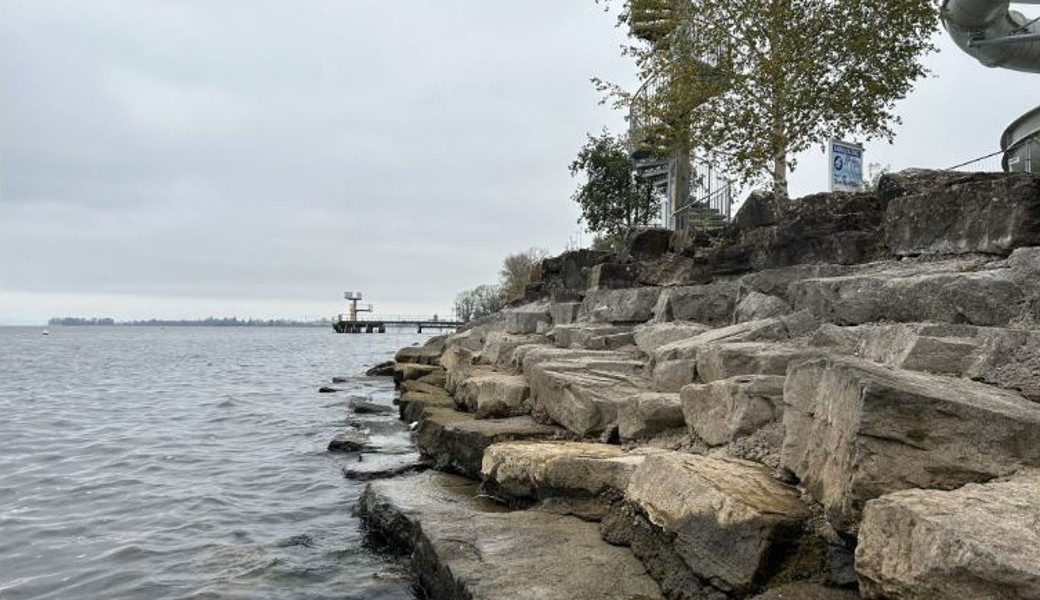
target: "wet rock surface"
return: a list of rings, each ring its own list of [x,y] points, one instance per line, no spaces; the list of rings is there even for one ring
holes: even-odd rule
[[[432,598],[502,599],[513,598],[576,600],[609,598],[645,600],[663,599],[659,587],[628,549],[610,545],[601,538],[598,526],[574,517],[536,510],[511,511],[479,497],[475,482],[438,472],[371,483],[359,502],[358,509],[366,523],[369,535],[408,552],[421,589]]]

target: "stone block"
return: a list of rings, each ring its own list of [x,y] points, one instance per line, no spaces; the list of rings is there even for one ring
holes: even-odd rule
[[[638,325],[632,330],[635,343],[640,350],[647,355],[651,355],[660,347],[666,344],[681,340],[688,339],[706,332],[711,328],[701,324],[686,322],[668,322],[664,323],[646,323]]]
[[[606,290],[630,288],[634,287],[636,282],[636,271],[632,265],[613,262],[605,262],[589,268],[587,286],[587,290]]]
[[[580,436],[598,435],[613,425],[617,420],[618,404],[628,402],[636,394],[648,390],[647,382],[642,378],[621,372],[609,371],[588,366],[588,361],[539,363],[529,370],[525,369],[531,388],[533,414],[544,417]]]
[[[697,377],[697,364],[695,360],[689,359],[676,359],[657,362],[654,366],[652,372],[652,385],[655,392],[678,393],[682,387],[695,382]]]
[[[779,297],[752,291],[740,300],[735,309],[735,322],[741,322],[780,316],[793,312],[791,305]]]
[[[1036,245],[1040,237],[1040,178],[1026,173],[999,174],[987,173],[962,173],[961,176],[891,200],[887,206],[884,222],[886,244],[894,255],[986,253],[1004,255],[1019,247]]]
[[[905,322],[931,321],[947,323],[966,323],[978,325],[1005,325],[1020,315],[1019,305],[1024,298],[1022,288],[1001,270],[959,273],[937,273],[902,276],[881,274],[859,275],[822,279],[810,279],[792,283],[788,291],[795,309],[806,309],[822,320],[842,325],[852,325],[882,321]]]
[[[587,293],[579,310],[579,320],[604,323],[613,323],[617,324],[630,323],[634,324],[649,321],[653,316],[654,307],[661,292],[661,288],[653,287],[641,287],[637,288],[602,290],[592,290]]]
[[[651,353],[655,364],[665,360],[688,359],[696,360],[699,353],[703,348],[713,344],[754,341],[775,341],[789,339],[788,328],[783,319],[777,318],[772,318],[741,323],[709,330],[689,338],[685,338],[659,346]]]
[[[545,336],[537,334],[513,334],[502,332],[492,332],[487,334],[485,344],[479,356],[479,363],[491,365],[502,368],[507,368],[510,363],[513,351],[519,346],[529,344],[541,344],[547,341]],[[546,323],[544,320],[538,323]]]
[[[618,433],[622,441],[644,439],[665,431],[685,426],[681,402],[677,393],[664,393],[647,392],[637,394],[627,401],[619,403],[617,413]]]
[[[897,492],[869,501],[866,505],[856,553],[856,567],[864,597],[900,600],[944,600],[958,598],[977,600],[1040,600],[1040,472],[1033,469],[1003,481],[968,485],[952,491],[908,490]]]
[[[749,435],[764,426],[781,418],[783,413],[783,397],[785,377],[778,375],[745,375],[704,384],[694,384],[683,387],[680,393],[682,410],[685,422],[691,433],[713,446],[727,444],[739,437]]]
[[[510,334],[533,334],[537,332],[539,323],[551,323],[551,317],[547,306],[537,305],[529,305],[515,309],[502,311],[505,319],[504,332]]]
[[[781,344],[758,342],[714,343],[707,345],[698,353],[697,370],[699,380],[705,383],[727,379],[740,375],[785,375],[789,364],[793,361],[811,354],[811,350]]]
[[[580,302],[554,302],[550,304],[550,314],[554,325],[563,325],[572,323],[576,321],[581,304]]]
[[[840,531],[856,532],[865,502],[884,494],[908,488],[950,489],[1008,474],[1024,466],[1040,465],[1040,407],[1018,394],[971,381],[897,369],[850,357],[822,356],[790,365],[784,392],[784,441],[781,461],[824,506],[828,520]]]
[[[739,290],[737,283],[725,282],[712,284],[674,287],[665,288],[661,291],[653,310],[654,320],[658,322],[683,321],[691,321],[715,327],[732,323]]]
[[[591,498],[607,492],[620,493],[626,488],[631,474],[642,460],[644,455],[623,453],[620,446],[594,443],[559,441],[538,442],[504,442],[492,445],[485,450],[482,466],[482,475],[486,486],[490,485],[497,496],[513,500],[533,499],[538,500],[559,496],[574,498]]]
[[[625,497],[644,512],[652,523],[672,536],[674,549],[694,574],[726,592],[744,594],[759,584],[791,557],[787,551],[803,533],[803,524],[809,513],[795,490],[777,481],[768,469],[750,462],[673,452],[649,454],[632,476]]]
[[[530,413],[529,398],[529,388],[525,376],[493,372],[486,372],[472,376],[464,381],[455,395],[456,403],[464,407],[479,419],[507,417]]]
[[[491,444],[504,441],[531,439],[554,439],[567,437],[566,431],[558,427],[537,423],[528,416],[523,416],[500,419],[476,420],[473,415],[443,408],[433,408],[425,410],[416,432],[415,439],[421,454],[432,461],[435,468],[457,472],[471,478],[478,478],[484,451]]]

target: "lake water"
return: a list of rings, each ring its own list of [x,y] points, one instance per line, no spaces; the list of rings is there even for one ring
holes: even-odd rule
[[[351,396],[390,406],[394,393],[389,379],[362,376],[367,367],[390,358],[397,348],[426,340],[429,336],[410,333],[340,335],[318,328],[200,328],[76,327],[54,328],[44,337],[39,328],[0,328],[0,597],[4,600],[57,598],[90,599],[270,598],[403,600],[413,598],[407,575],[399,565],[366,550],[353,508],[364,484],[345,479],[340,471],[358,457],[326,452],[327,441],[360,418],[384,453],[401,453],[410,450],[405,426],[391,416],[354,416],[346,407]],[[316,393],[333,376],[353,376],[336,394]]]

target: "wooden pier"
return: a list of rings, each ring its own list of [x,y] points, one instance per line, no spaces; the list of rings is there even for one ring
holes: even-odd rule
[[[398,329],[403,328],[415,328],[418,333],[422,333],[424,329],[431,330],[457,329],[462,323],[461,321],[448,321],[430,317],[395,317],[387,319],[349,319],[347,315],[339,315],[333,322],[333,330],[337,333],[385,333],[388,328]]]
[[[337,333],[385,333],[388,328],[404,328],[416,327],[418,333],[422,333],[424,329],[457,329],[462,323],[461,321],[441,320],[436,314],[431,316],[391,316],[383,318],[359,318],[359,313],[372,313],[374,308],[371,304],[359,307],[358,303],[362,298],[362,292],[346,291],[343,297],[349,302],[348,313],[334,316],[332,320],[333,330]]]

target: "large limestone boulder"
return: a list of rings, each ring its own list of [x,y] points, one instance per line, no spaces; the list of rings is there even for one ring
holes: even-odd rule
[[[775,224],[761,226],[741,232],[740,248],[746,253],[749,264],[755,270],[769,269],[815,263],[859,264],[884,258],[886,254],[881,224],[884,218],[886,201],[872,193],[822,193],[801,198],[788,204]]]
[[[867,503],[856,552],[856,567],[864,597],[898,600],[946,600],[956,598],[979,600],[1040,600],[1040,471],[1032,470],[1003,481],[984,484],[969,484],[954,491],[908,490],[887,495]]]
[[[661,288],[655,287],[641,287],[637,288],[600,290],[591,290],[586,294],[579,312],[579,320],[585,321],[620,324],[629,323],[633,324],[649,321],[653,316],[654,307],[661,292]]]
[[[691,321],[715,327],[732,323],[740,286],[732,282],[663,288],[653,310],[655,321],[661,322],[676,321]]]
[[[525,369],[531,388],[534,415],[542,416],[580,436],[599,435],[616,423],[619,404],[631,401],[635,395],[648,390],[648,384],[644,378],[622,372],[605,370],[594,366],[594,359],[539,363],[529,370]]]
[[[891,200],[886,209],[884,224],[886,245],[894,255],[985,253],[1006,255],[1017,247],[1035,245],[1040,239],[1040,178],[1026,173],[961,173]]]
[[[777,318],[765,319],[745,322],[709,330],[695,336],[681,339],[661,345],[653,351],[652,356],[654,363],[668,360],[687,359],[696,360],[702,350],[714,344],[737,342],[766,340],[773,341],[785,340],[789,338],[788,328],[783,319]]]
[[[590,267],[610,260],[613,255],[607,252],[602,252],[585,249],[566,252],[556,257],[551,257],[542,261],[539,268],[539,276],[536,284],[542,293],[549,296],[553,302],[569,302],[579,299],[586,289],[586,283],[587,273]]]
[[[781,316],[793,312],[791,305],[782,298],[754,291],[750,291],[747,295],[742,298],[735,307],[734,316],[736,322],[740,322],[767,318]]]
[[[479,356],[479,363],[495,366],[499,368],[507,368],[510,364],[514,352],[517,347],[530,344],[543,344],[547,341],[545,336],[536,334],[513,334],[502,332],[491,332],[486,337],[485,344]]]
[[[1040,407],[1018,394],[971,381],[890,368],[852,357],[822,356],[790,365],[785,387],[783,423],[786,431],[781,461],[824,506],[828,519],[840,531],[855,532],[865,503],[883,494],[909,488],[950,489],[1008,474],[1024,466],[1040,465]]]
[[[663,345],[682,340],[691,338],[712,329],[706,325],[689,322],[666,322],[664,323],[647,323],[638,325],[632,330],[635,343],[641,352],[652,356],[656,350]]]
[[[1022,287],[1013,279],[1007,268],[967,272],[920,272],[912,274],[890,273],[875,273],[820,279],[808,279],[792,283],[789,287],[791,302],[796,309],[806,309],[822,320],[837,324],[850,325],[881,321],[907,322],[926,321],[1004,326],[1022,315],[1019,306],[1025,298]]]
[[[558,365],[570,365],[569,370],[577,370],[589,368],[634,375],[642,373],[645,365],[643,361],[624,351],[605,351],[571,348],[564,349],[538,345],[518,347],[514,352],[513,366],[529,377],[534,366],[544,363],[554,363]]]
[[[745,375],[704,384],[694,384],[683,387],[680,393],[683,416],[690,432],[712,446],[727,444],[739,437],[748,435],[767,425],[780,419],[783,413],[783,397],[785,377],[777,375]]]
[[[656,362],[653,366],[651,376],[652,387],[655,391],[665,393],[678,393],[682,387],[695,382],[697,377],[697,363],[695,359],[675,359]]]
[[[370,539],[392,547],[409,557],[423,597],[446,599],[495,600],[518,598],[534,600],[601,600],[607,597],[628,600],[663,600],[660,589],[629,549],[610,545],[601,538],[598,525],[575,517],[536,510],[510,511],[479,496],[476,484],[444,473],[427,473],[370,483],[358,503],[358,511]]]
[[[430,459],[438,469],[454,471],[478,479],[484,451],[491,444],[504,441],[530,439],[559,439],[568,437],[566,431],[558,427],[537,423],[527,416],[498,419],[478,420],[468,413],[462,413],[449,408],[429,408],[424,411],[416,432],[415,441],[423,457]]]
[[[623,325],[576,323],[567,325],[558,325],[553,328],[552,333],[553,340],[556,346],[562,348],[582,348],[600,350],[611,350],[634,344],[631,326]]]
[[[481,473],[486,485],[490,485],[496,494],[511,499],[542,499],[559,496],[571,498],[592,498],[608,492],[620,493],[626,488],[631,474],[646,455],[623,453],[619,446],[595,443],[560,441],[519,441],[494,444],[485,450]]]
[[[480,419],[516,416],[530,413],[530,407],[528,401],[529,389],[525,376],[493,372],[484,372],[466,379],[459,388],[455,396],[456,404],[460,405]]]
[[[671,452],[648,455],[632,476],[626,494],[627,499],[641,509],[653,524],[668,534],[674,549],[694,574],[726,592],[744,593],[762,582],[781,566],[784,558],[794,558],[788,551],[802,534],[803,524],[810,514],[795,490],[775,480],[768,469],[750,462]]]
[[[796,359],[803,358],[812,353],[806,349],[781,344],[757,342],[739,342],[733,343],[708,344],[698,353],[697,364],[698,378],[705,383],[726,379],[740,375],[785,375],[789,364]]]
[[[742,288],[755,292],[789,301],[787,291],[790,284],[796,281],[843,276],[851,274],[856,267],[847,265],[825,264],[806,264],[774,269],[767,269],[747,274],[740,278],[739,282]]]
[[[627,401],[618,404],[617,414],[618,434],[622,441],[634,440],[650,438],[656,434],[685,426],[679,393],[672,393],[645,392],[637,394]]]
[[[551,318],[548,305],[536,303],[527,305],[502,311],[504,316],[504,332],[510,334],[533,334],[538,332],[539,324],[551,324]]]

